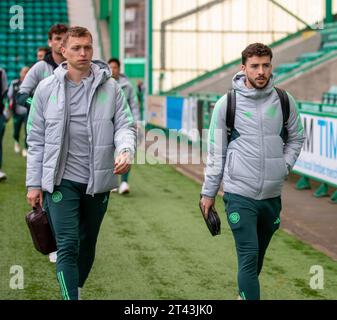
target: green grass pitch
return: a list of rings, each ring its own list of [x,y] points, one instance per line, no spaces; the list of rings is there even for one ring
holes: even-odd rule
[[[198,207],[200,185],[183,176],[172,167],[164,165],[139,165],[133,167],[130,176],[131,194],[124,196],[111,194],[108,210],[103,222],[97,245],[96,259],[92,271],[82,292],[82,299],[237,299],[236,277],[237,265],[233,239],[225,217],[222,199],[217,199],[216,206],[222,220],[222,235],[213,238],[206,227]],[[25,159],[13,152],[12,125],[10,121],[7,125],[4,141],[4,161],[3,170],[8,174],[8,180],[0,183],[0,299],[60,299],[55,273],[55,265],[34,249],[24,218],[25,214],[30,209],[25,199]],[[271,241],[260,278],[261,299],[337,299],[337,267],[336,262],[279,229]],[[310,288],[310,268],[314,265],[321,265],[324,271],[324,289],[314,290]],[[22,266],[24,273],[24,289],[12,289],[10,268],[15,265]]]

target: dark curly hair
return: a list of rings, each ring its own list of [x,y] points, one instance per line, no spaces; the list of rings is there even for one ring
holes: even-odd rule
[[[263,56],[269,56],[271,60],[273,56],[272,51],[269,47],[261,43],[253,43],[246,47],[242,53],[242,64],[245,65],[246,63],[247,58],[254,56],[262,57]]]
[[[54,24],[49,30],[48,35],[48,39],[50,40],[52,39],[52,35],[55,34],[59,35],[67,32],[69,27],[63,24]]]

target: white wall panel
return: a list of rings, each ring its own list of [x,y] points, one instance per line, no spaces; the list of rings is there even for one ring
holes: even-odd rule
[[[206,71],[210,71],[222,65],[240,57],[241,51],[251,42],[262,42],[269,44],[306,27],[300,22],[267,0],[227,0],[207,10],[192,15],[167,26],[166,32],[165,75],[162,85],[162,90],[167,90],[190,80]],[[154,87],[155,91],[159,90],[160,67],[161,63],[160,46],[160,27],[162,22],[211,1],[209,0],[153,0],[153,46]],[[303,20],[311,24],[323,19],[325,12],[325,0],[278,0],[278,2]],[[337,1],[334,1],[334,12],[337,12]]]

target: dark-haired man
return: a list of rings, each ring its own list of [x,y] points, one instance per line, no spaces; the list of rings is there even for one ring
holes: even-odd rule
[[[292,96],[288,92],[290,114],[287,123],[288,137],[284,143],[283,136],[283,114],[279,96],[273,85],[272,66],[272,50],[267,46],[260,43],[255,43],[248,46],[242,53],[242,62],[241,71],[233,77],[233,88],[235,90],[236,104],[235,120],[229,140],[227,136],[227,95],[223,96],[216,104],[212,117],[208,142],[208,156],[204,182],[201,193],[201,204],[207,216],[210,207],[214,205],[216,194],[223,179],[224,199],[228,222],[230,226],[235,240],[238,259],[238,281],[240,299],[260,299],[260,290],[258,277],[262,268],[263,261],[266,250],[274,232],[279,228],[280,222],[281,200],[281,191],[284,179],[292,168],[300,152],[304,140],[303,129],[296,103]]]
[[[36,88],[40,81],[49,76],[50,76],[60,63],[64,61],[65,59],[62,54],[61,50],[61,46],[65,35],[68,29],[67,25],[60,24],[56,24],[51,27],[48,33],[48,44],[51,50],[44,55],[43,59],[34,64],[30,69],[20,87],[19,93],[17,95],[16,99],[18,104],[29,108],[32,100],[32,96]]]

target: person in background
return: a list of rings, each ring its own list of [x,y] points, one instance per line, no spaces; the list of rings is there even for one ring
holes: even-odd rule
[[[144,96],[145,92],[145,88],[144,84],[142,80],[138,80],[137,83],[137,96],[139,104],[140,110],[142,112],[143,112]],[[140,120],[143,120],[143,114],[140,114]]]
[[[139,108],[136,95],[134,90],[131,84],[126,76],[120,72],[120,67],[121,65],[119,59],[115,58],[109,58],[108,63],[112,72],[112,76],[117,82],[119,84],[123,91],[127,101],[131,109],[134,119],[137,124],[140,119],[140,115]],[[121,183],[118,189],[118,194],[126,194],[130,192],[130,187],[128,182],[130,171],[121,176]],[[110,190],[113,192],[117,192],[117,188]]]
[[[62,42],[68,29],[67,25],[60,24],[56,24],[51,27],[48,33],[48,43],[50,48],[51,48],[50,52],[46,53],[43,59],[34,64],[30,69],[20,87],[20,89],[17,95],[16,100],[19,105],[25,106],[29,108],[32,101],[32,97],[35,90],[40,81],[51,75],[61,62],[65,60],[61,52],[61,48]]]
[[[20,133],[22,125],[26,128],[27,118],[28,117],[27,108],[24,107],[17,104],[16,100],[16,96],[19,90],[20,86],[29,70],[29,67],[25,66],[20,69],[20,78],[12,81],[10,86],[8,90],[8,96],[10,109],[13,114],[13,124],[14,152],[19,154],[21,150],[19,142],[20,138]],[[22,150],[22,156],[25,157],[27,156],[27,151],[26,134],[25,132],[25,137],[24,146]]]
[[[7,75],[4,69],[0,68],[0,181],[4,180],[8,177],[2,169],[3,151],[3,145],[2,147],[5,129],[6,119],[4,115],[5,104],[4,100],[8,89],[8,86]]]
[[[44,59],[45,55],[49,52],[50,52],[50,48],[48,47],[39,47],[37,50],[37,60],[40,61]]]

